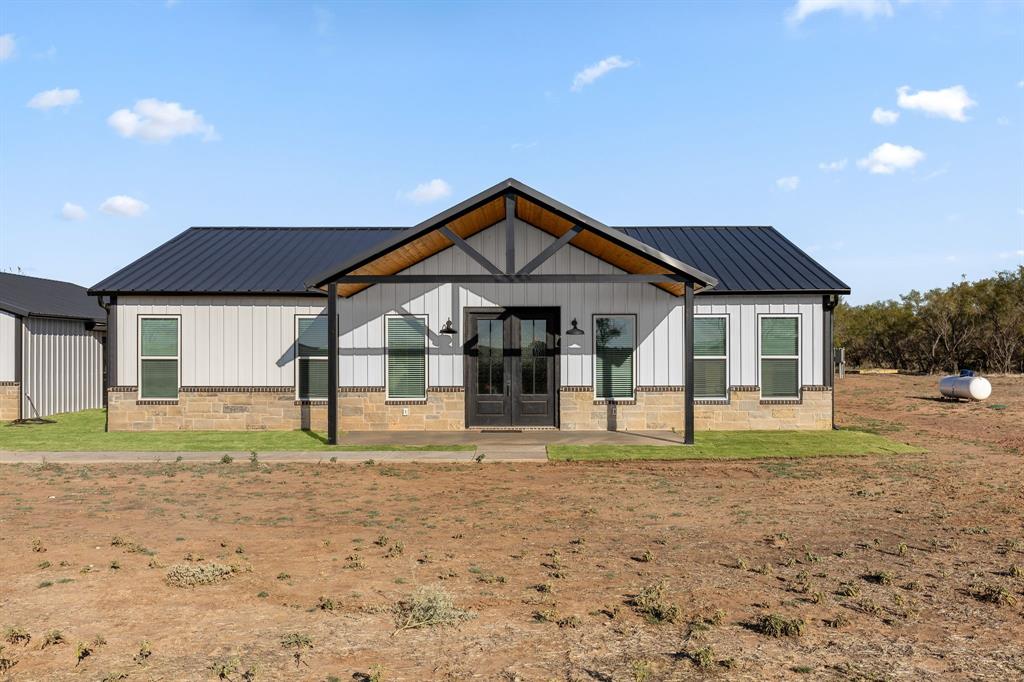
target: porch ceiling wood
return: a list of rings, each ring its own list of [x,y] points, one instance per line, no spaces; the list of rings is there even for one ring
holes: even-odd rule
[[[355,275],[394,275],[454,245],[454,243],[436,230],[426,233],[398,249],[389,252],[348,274]],[[478,233],[503,221],[505,217],[504,197],[499,196],[494,199],[463,215],[447,223],[448,228],[465,240]],[[338,286],[341,297],[349,297],[373,285],[362,283],[343,283]]]

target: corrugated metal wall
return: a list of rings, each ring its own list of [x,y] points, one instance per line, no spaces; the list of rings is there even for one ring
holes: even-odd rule
[[[86,330],[84,321],[31,317],[24,319],[22,352],[23,358],[22,380],[23,384],[22,416],[26,418],[103,407],[102,369],[103,365],[103,346],[100,333]]]
[[[683,384],[683,300],[647,284],[596,284],[375,285],[352,298],[339,301],[341,339],[340,386],[384,386],[384,313],[426,314],[431,335],[428,368],[430,386],[462,385],[462,308],[469,306],[560,306],[563,331],[575,316],[586,333],[574,349],[572,337],[563,337],[561,376],[562,385],[591,385],[592,378],[593,314],[636,313],[638,346],[636,384],[648,386]],[[141,314],[181,314],[182,380],[183,385],[218,386],[292,385],[294,381],[293,352],[295,314],[321,314],[326,301],[299,297],[119,297],[116,308],[117,382],[121,385],[137,384],[137,317]],[[696,313],[729,315],[729,384],[758,385],[758,314],[795,313],[801,317],[801,384],[822,383],[822,304],[820,296],[716,296],[708,294],[696,298]],[[569,246],[537,269],[538,273],[616,273],[617,268]],[[410,274],[485,273],[482,267],[453,247],[407,270]],[[517,231],[517,258],[520,266],[542,250],[554,237],[522,224]],[[472,236],[468,242],[495,262],[504,262],[504,226]],[[454,338],[435,333],[450,316],[460,334]]]
[[[0,310],[0,381],[14,381],[16,377],[15,366],[15,360],[16,316]]]

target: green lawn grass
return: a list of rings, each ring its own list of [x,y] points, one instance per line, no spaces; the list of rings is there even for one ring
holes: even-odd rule
[[[166,432],[104,432],[104,410],[87,410],[50,417],[57,423],[33,425],[0,425],[0,451],[250,451],[312,451],[389,450],[434,451],[473,450],[474,446],[438,445],[350,445],[328,446],[324,435],[310,431],[231,432],[213,431]],[[386,443],[388,435],[382,433],[381,440]]]
[[[846,456],[920,453],[923,449],[890,440],[881,436],[860,431],[721,431],[696,433],[694,446],[611,445],[576,446],[572,445],[552,445],[547,448],[549,460],[557,461],[688,460],[709,460],[777,458],[801,458],[825,456]]]

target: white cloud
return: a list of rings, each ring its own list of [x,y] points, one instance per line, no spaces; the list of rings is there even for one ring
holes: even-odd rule
[[[122,109],[114,112],[108,119],[108,124],[124,138],[138,138],[149,141],[167,141],[177,136],[190,135],[202,135],[204,142],[219,139],[213,126],[209,124],[194,110],[183,109],[179,103],[148,98],[137,101],[132,110]]]
[[[899,112],[883,109],[885,108],[877,107],[873,110],[871,118],[874,123],[881,125],[890,125],[894,124],[898,121],[900,114]]]
[[[798,176],[787,176],[776,179],[776,186],[783,191],[794,191],[799,187],[800,179]]]
[[[883,143],[877,147],[865,158],[857,162],[859,167],[868,169],[873,174],[891,174],[900,169],[910,169],[925,158],[925,153],[911,146],[902,146],[889,143]]]
[[[57,88],[41,92],[32,97],[27,104],[28,107],[38,109],[46,110],[57,107],[67,107],[79,101],[80,97],[80,92],[76,89],[64,89]]]
[[[7,34],[0,35],[0,61],[5,61],[14,56],[16,49],[14,34],[9,33]]]
[[[894,8],[889,0],[798,0],[788,13],[787,20],[791,25],[798,25],[811,15],[827,11],[839,11],[846,15],[857,15],[866,20],[872,19],[876,16],[892,17]]]
[[[839,160],[828,162],[822,162],[817,165],[819,169],[825,172],[836,172],[844,170],[847,165],[848,160],[845,158]]]
[[[102,212],[112,215],[127,217],[140,217],[150,206],[137,199],[124,195],[116,195],[105,200],[99,207]]]
[[[905,109],[920,110],[931,116],[945,117],[960,122],[966,122],[965,110],[978,104],[970,98],[965,88],[961,85],[956,85],[951,87],[933,91],[923,90],[911,94],[909,86],[898,87],[898,106]]]
[[[1013,258],[1018,257],[1024,257],[1024,249],[1018,249],[1014,251],[1007,251],[999,252],[998,257],[1001,259]]]
[[[86,219],[87,215],[86,211],[82,206],[69,202],[65,202],[61,211],[61,217],[66,220],[71,221],[80,221]]]
[[[399,197],[416,203],[429,203],[450,196],[452,192],[451,186],[444,179],[436,178],[418,185],[413,190],[403,193],[399,193]]]
[[[571,89],[574,92],[579,92],[584,87],[591,84],[611,71],[617,69],[629,68],[635,62],[624,60],[619,56],[610,56],[592,65],[587,67],[575,75]]]

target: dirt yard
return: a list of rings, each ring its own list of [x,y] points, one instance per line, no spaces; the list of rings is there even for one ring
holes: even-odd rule
[[[849,376],[838,387],[839,422],[926,446],[928,454],[807,460],[601,464],[272,464],[11,465],[0,468],[0,621],[9,679],[162,680],[538,680],[837,679],[1021,679],[1024,668],[1024,379],[997,379],[987,404],[938,403],[933,377]],[[395,607],[425,587],[434,610],[396,615]],[[456,619],[455,625],[397,629],[429,616]],[[193,588],[171,583],[211,581]]]

